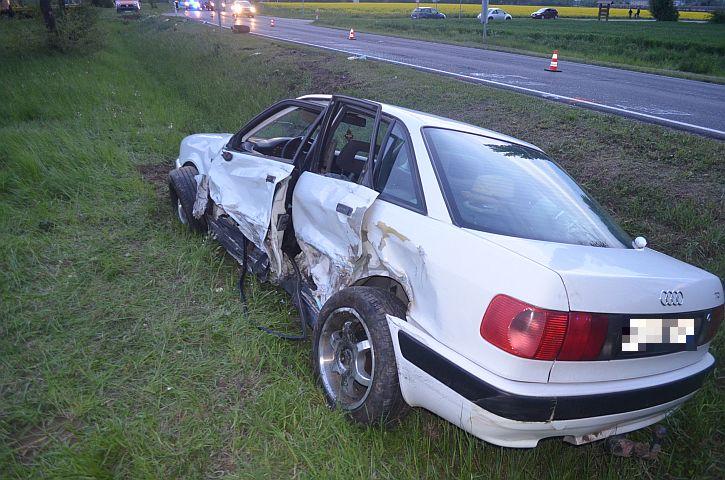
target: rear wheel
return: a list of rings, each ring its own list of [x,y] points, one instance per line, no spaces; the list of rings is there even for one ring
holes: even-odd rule
[[[313,363],[316,376],[323,389],[327,402],[331,407],[343,409],[354,422],[368,425],[382,423],[388,425],[397,423],[409,409],[400,390],[395,353],[386,318],[386,314],[405,319],[406,308],[400,300],[392,294],[382,289],[360,286],[347,288],[333,295],[325,304],[319,315],[314,334],[313,347]]]
[[[206,233],[207,229],[207,224],[205,218],[196,219],[193,215],[193,206],[195,201],[197,189],[197,184],[194,177],[198,174],[197,170],[192,166],[185,166],[171,171],[168,178],[169,191],[169,195],[172,207],[176,213],[178,218],[181,223],[187,225],[190,230],[195,233]]]

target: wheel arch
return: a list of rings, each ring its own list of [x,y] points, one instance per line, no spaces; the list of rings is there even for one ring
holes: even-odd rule
[[[409,309],[411,300],[403,284],[390,276],[380,275],[371,275],[356,280],[351,286],[363,286],[380,288],[393,294]]]
[[[201,171],[201,170],[198,165],[194,162],[190,160],[180,161],[182,160],[179,161],[180,167],[178,168],[190,166],[194,168],[197,172],[197,173]]]

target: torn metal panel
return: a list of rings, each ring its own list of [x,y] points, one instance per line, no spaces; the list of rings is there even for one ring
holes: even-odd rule
[[[404,234],[372,215],[366,226],[364,248],[367,260],[366,264],[356,271],[354,281],[369,275],[382,275],[391,277],[402,285],[411,304],[417,301],[419,296],[425,299],[429,306],[435,305],[436,292],[431,283],[426,268],[426,257],[422,246],[413,242]]]
[[[211,165],[209,173],[209,190],[212,200],[223,208],[225,212],[237,222],[242,233],[261,250],[266,251],[265,242],[271,219],[273,201],[278,184],[289,177],[293,169],[293,165],[252,155],[235,153],[231,161],[226,161],[219,158]]]
[[[393,279],[402,286],[409,302],[408,309],[409,320],[428,331],[438,329],[427,320],[438,318],[436,314],[439,310],[439,294],[434,285],[436,277],[429,264],[429,254],[431,247],[439,248],[439,240],[431,227],[438,223],[421,216],[417,213],[383,201],[376,201],[367,213],[363,233],[363,256],[358,264],[352,279],[353,283],[371,276],[381,276]],[[421,224],[422,219],[426,224]]]
[[[377,197],[379,193],[369,188],[346,181],[305,172],[301,176],[295,188],[293,196],[293,222],[297,239],[304,255],[308,270],[317,287],[318,302],[322,303],[337,290],[348,285],[355,265],[362,255],[362,226],[365,213]]]
[[[192,215],[199,220],[204,214],[208,205],[209,191],[209,183],[207,175],[196,175],[195,178],[197,185],[196,197],[194,202]]]
[[[282,250],[282,243],[285,226],[283,221],[281,221],[282,216],[286,214],[286,196],[290,178],[286,178],[278,183],[277,191],[274,197],[271,213],[271,223],[268,236],[265,240],[265,250],[269,258],[269,263],[272,276],[268,279],[275,284],[280,279],[286,277],[290,272],[291,267],[285,259]]]

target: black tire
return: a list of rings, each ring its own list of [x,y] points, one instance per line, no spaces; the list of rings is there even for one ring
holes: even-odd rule
[[[186,224],[192,233],[206,233],[208,229],[206,219],[203,217],[199,219],[194,218],[192,213],[197,191],[197,184],[194,176],[198,174],[196,168],[192,166],[185,166],[171,171],[168,178],[169,194],[172,207],[177,214],[181,222]],[[178,207],[180,203],[182,212],[180,212]],[[182,218],[182,213],[185,218]]]
[[[405,319],[406,306],[394,295],[382,289],[362,286],[355,286],[341,290],[330,297],[321,310],[313,335],[312,361],[315,377],[322,388],[328,405],[333,408],[337,407],[336,401],[326,387],[321,372],[320,350],[325,324],[334,317],[333,312],[343,309],[353,309],[364,322],[369,333],[367,340],[371,343],[374,354],[374,365],[371,377],[371,382],[362,404],[354,408],[349,409],[341,407],[354,422],[365,425],[379,425],[394,426],[400,422],[410,408],[401,394],[394,348],[387,322],[386,314]]]

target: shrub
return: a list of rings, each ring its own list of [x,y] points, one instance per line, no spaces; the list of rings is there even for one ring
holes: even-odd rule
[[[649,8],[651,15],[658,21],[678,21],[679,13],[674,6],[673,0],[649,0]]]
[[[719,10],[714,10],[710,15],[709,19],[708,20],[710,23],[721,24],[725,23],[725,9],[717,9]]]
[[[63,52],[70,52],[76,50],[85,50],[94,48],[100,45],[101,41],[101,37],[98,22],[98,9],[90,6],[83,5],[75,8],[70,8],[56,18],[56,30],[48,33],[49,46],[53,49]]]

